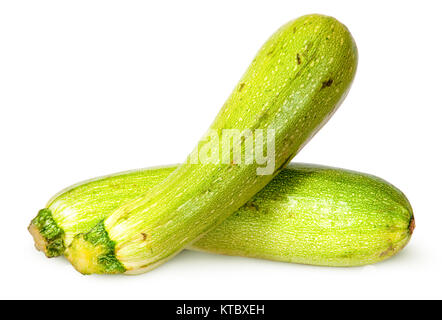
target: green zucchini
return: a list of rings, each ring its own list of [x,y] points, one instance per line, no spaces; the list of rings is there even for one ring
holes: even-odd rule
[[[80,273],[141,273],[152,269],[166,261],[211,230],[244,204],[267,184],[294,156],[305,143],[310,139],[332,114],[348,92],[355,73],[357,62],[357,50],[353,39],[346,27],[333,18],[319,15],[309,15],[290,22],[279,29],[263,46],[223,107],[208,131],[185,162],[166,179],[147,193],[119,207],[87,233],[77,235],[66,251],[66,257]],[[234,150],[238,147],[246,153],[246,137],[255,136],[255,141],[260,131],[266,131],[267,137],[261,147],[261,152],[273,155],[269,172],[261,174],[262,165],[259,160],[249,162],[236,160]],[[225,130],[239,130],[243,135],[234,139],[227,149],[222,148],[223,158],[232,159],[230,163],[224,163],[220,157],[205,162],[193,161],[204,153],[208,144],[213,138],[213,134],[223,136]]]
[[[298,263],[331,266],[356,266],[378,262],[394,255],[409,241],[414,227],[414,220],[411,207],[407,199],[397,188],[377,177],[346,170],[305,164],[290,164],[263,189],[241,208],[201,239],[191,245],[188,249]],[[65,189],[48,202],[47,208],[41,210],[29,226],[37,247],[49,256],[61,255],[76,234],[87,231],[123,203],[131,200],[147,192],[175,170],[176,166],[139,170],[112,175],[84,182]],[[48,230],[59,230],[49,234]]]

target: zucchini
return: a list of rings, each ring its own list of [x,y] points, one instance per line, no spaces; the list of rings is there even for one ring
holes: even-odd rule
[[[211,230],[244,204],[273,178],[328,119],[346,95],[354,77],[357,61],[357,50],[352,37],[346,27],[333,18],[319,15],[309,15],[290,22],[279,29],[263,46],[204,136],[185,163],[181,165],[161,183],[144,195],[119,207],[87,233],[77,235],[66,251],[66,257],[80,273],[125,273],[134,274],[148,271],[163,263]],[[227,149],[222,148],[223,158],[232,159],[230,163],[208,157],[210,161],[199,162],[214,134],[220,138],[226,130],[239,130],[243,135],[234,139]],[[271,170],[261,173],[263,169],[260,161],[243,162],[236,159],[234,150],[239,147],[244,153],[249,136],[254,136],[257,143],[255,152],[274,156],[269,166]],[[264,141],[258,151],[258,136]],[[267,135],[267,139],[263,139],[263,130]]]
[[[347,170],[304,164],[290,164],[263,189],[242,207],[201,239],[191,245],[188,249],[306,264],[330,266],[356,266],[378,262],[394,255],[409,241],[414,228],[414,220],[411,206],[402,192],[382,179],[372,176]],[[50,200],[46,208],[41,210],[29,226],[37,247],[49,256],[61,255],[76,234],[87,231],[123,203],[134,199],[147,192],[175,170],[176,166],[139,170],[116,174],[84,182],[65,189]],[[48,230],[58,230],[47,237]]]

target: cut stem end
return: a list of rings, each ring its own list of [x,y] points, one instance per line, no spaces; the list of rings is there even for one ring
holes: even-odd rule
[[[45,209],[40,210],[36,217],[32,220],[28,228],[28,230],[32,236],[34,240],[35,246],[38,250],[43,252],[46,256],[50,258],[62,255],[65,250],[64,239],[64,232],[57,224],[52,215],[52,213],[49,209],[45,208]]]
[[[80,234],[76,236],[71,244],[67,249],[65,253],[66,257],[74,267],[78,271],[83,274],[111,274],[124,273],[126,270],[122,264],[115,255],[115,244],[109,237],[102,221],[89,232],[85,234]]]

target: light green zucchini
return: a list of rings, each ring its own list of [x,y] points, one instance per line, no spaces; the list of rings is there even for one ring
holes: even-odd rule
[[[290,22],[279,29],[263,46],[210,127],[208,132],[183,164],[162,182],[144,195],[119,207],[88,233],[77,235],[66,251],[66,256],[76,269],[82,273],[139,273],[148,271],[166,261],[211,230],[244,204],[273,178],[328,119],[346,95],[354,76],[357,63],[357,50],[352,37],[346,27],[333,18],[319,15],[309,15]],[[273,154],[272,171],[260,175],[261,165],[258,160],[248,163],[235,158],[234,150],[237,146],[245,152],[247,131],[256,136],[259,130],[274,134],[274,144],[265,139],[261,152]],[[220,137],[229,129],[237,129],[246,135],[235,139],[227,150],[221,150],[231,162],[225,163],[218,159],[209,163],[196,161],[213,138],[213,133]]]
[[[285,169],[247,203],[204,237],[191,245],[188,249],[298,263],[331,266],[356,266],[378,262],[394,255],[409,241],[414,228],[414,220],[411,207],[405,196],[395,187],[383,180],[366,174],[340,169],[304,164],[291,164]],[[37,247],[49,256],[61,255],[76,234],[87,231],[123,203],[131,200],[147,192],[175,170],[176,166],[139,170],[112,175],[84,182],[65,189],[48,202],[47,208],[41,210],[30,226]]]

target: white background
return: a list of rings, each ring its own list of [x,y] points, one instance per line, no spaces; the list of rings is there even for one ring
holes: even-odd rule
[[[442,40],[442,4],[438,1],[231,1],[89,1],[2,1],[0,5],[0,195],[1,203],[0,244],[0,298],[94,298],[177,299],[246,298],[253,299],[340,298],[442,298],[441,202]],[[81,276],[62,258],[49,260],[35,250],[27,228],[29,221],[54,193],[79,180],[127,169],[181,162],[203,134],[261,45],[283,23],[307,13],[321,13],[334,16],[349,27],[359,47],[359,69],[350,94],[338,112],[294,160],[331,165],[370,173],[383,177],[405,192],[414,208],[417,226],[411,242],[398,256],[377,265],[354,268],[315,267],[189,252],[184,252],[160,268],[141,276]]]

